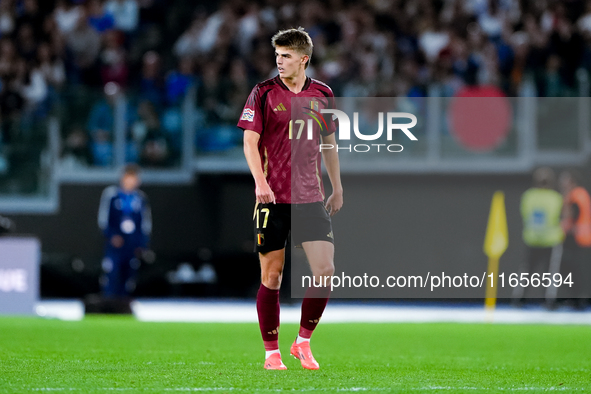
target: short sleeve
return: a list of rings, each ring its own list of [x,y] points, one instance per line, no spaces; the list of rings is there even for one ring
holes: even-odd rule
[[[240,128],[244,130],[252,130],[260,134],[263,132],[263,108],[261,104],[260,87],[257,85],[251,92],[247,100],[237,125]]]
[[[323,114],[324,121],[326,122],[328,128],[326,131],[324,128],[320,131],[322,136],[327,136],[332,134],[336,132],[337,128],[337,124],[338,120],[330,114]],[[330,87],[326,92],[327,103],[326,106],[327,109],[334,109],[336,108],[334,95]]]

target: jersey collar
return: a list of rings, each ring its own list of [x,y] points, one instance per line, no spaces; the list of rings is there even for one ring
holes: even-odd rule
[[[306,80],[304,84],[300,93],[308,89],[311,83],[311,78],[307,76],[306,75]],[[278,83],[282,88],[291,92],[281,79],[279,75],[278,75],[275,77]]]

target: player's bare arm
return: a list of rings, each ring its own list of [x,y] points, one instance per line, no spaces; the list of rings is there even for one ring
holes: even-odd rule
[[[255,189],[256,201],[259,203],[275,203],[275,197],[273,192],[268,184],[262,169],[262,164],[258,150],[258,143],[261,135],[251,130],[245,130],[244,135],[244,153],[250,170],[255,182]]]
[[[323,150],[323,158],[332,187],[332,194],[327,200],[326,207],[331,217],[332,216],[342,209],[343,201],[343,189],[340,176],[340,166],[337,152],[335,149]],[[322,136],[322,144],[330,144],[336,147],[336,140],[334,132],[333,134],[326,136]]]

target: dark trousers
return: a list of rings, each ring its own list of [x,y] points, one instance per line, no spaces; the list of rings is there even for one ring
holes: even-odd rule
[[[579,246],[572,235],[567,235],[564,244],[563,254],[560,272],[564,281],[569,274],[573,284],[571,288],[567,285],[563,285],[559,288],[558,293],[559,298],[565,298],[588,299],[590,295],[589,289],[590,285],[589,281],[590,277],[589,273],[591,264],[591,248],[583,247]]]
[[[135,255],[135,247],[126,247],[120,248],[108,247],[105,254],[102,265],[103,274],[100,280],[103,297],[127,297],[131,295],[135,289],[137,273],[140,265],[140,261]]]
[[[550,261],[552,254],[553,247],[533,247],[527,246],[527,258],[522,266],[520,273],[529,273],[529,279],[535,273],[543,274],[544,273],[550,272]],[[530,286],[526,287],[516,286],[513,291],[513,298],[517,301],[521,301],[526,298],[527,291],[532,287]]]

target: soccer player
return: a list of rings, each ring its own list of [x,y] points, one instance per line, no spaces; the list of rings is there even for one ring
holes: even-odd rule
[[[307,77],[305,71],[309,64],[313,46],[311,38],[302,28],[280,31],[272,38],[275,54],[278,76],[255,85],[246,103],[238,126],[244,130],[244,153],[255,182],[256,203],[254,217],[256,250],[259,254],[261,269],[261,283],[257,296],[257,313],[266,353],[264,369],[285,369],[278,346],[279,318],[279,294],[285,257],[285,250],[288,234],[291,230],[293,244],[303,247],[317,284],[321,284],[321,278],[331,276],[334,272],[334,248],[332,226],[330,217],[341,209],[343,202],[343,193],[337,151],[332,149],[323,151],[324,161],[332,186],[332,195],[324,202],[324,193],[320,171],[320,142],[336,146],[333,124],[324,130],[314,127],[314,139],[297,141],[296,132],[292,137],[292,98],[303,97],[317,109],[330,107],[334,97],[331,89],[324,83]],[[310,349],[310,338],[320,319],[328,301],[331,288],[311,286],[306,292],[302,305],[300,328],[299,333],[289,352],[301,361],[302,366],[307,369],[319,369]],[[293,146],[299,149],[297,155],[293,155]],[[297,176],[291,176],[297,168]]]
[[[152,223],[150,206],[146,195],[138,189],[141,183],[138,165],[130,164],[124,168],[119,187],[115,186],[107,187],[102,194],[98,215],[98,223],[106,240],[105,256],[102,263],[103,275],[100,280],[103,296],[107,298],[124,299],[132,294],[136,286],[136,276],[140,263],[140,257],[146,250],[151,232]]]

